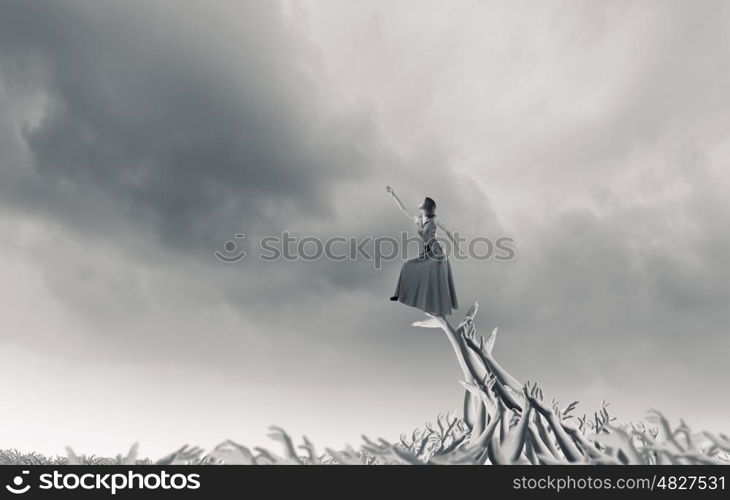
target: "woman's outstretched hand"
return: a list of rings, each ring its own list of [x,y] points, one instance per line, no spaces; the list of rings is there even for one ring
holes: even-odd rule
[[[394,191],[392,187],[386,185],[386,192],[391,195],[398,207],[408,218],[412,220],[416,223],[418,223],[418,217],[410,214]]]

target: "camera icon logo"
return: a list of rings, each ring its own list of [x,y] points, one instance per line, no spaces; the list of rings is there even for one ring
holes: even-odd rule
[[[217,258],[223,262],[228,263],[232,263],[240,261],[246,255],[245,251],[241,250],[236,253],[237,246],[235,242],[230,240],[225,243],[223,251],[218,250],[214,254]],[[235,234],[233,239],[245,239],[245,234]]]
[[[24,477],[21,475],[19,475],[14,477],[12,481],[12,485],[6,485],[6,489],[10,492],[14,494],[23,494],[30,490],[30,484],[23,485],[24,481]],[[29,474],[29,470],[23,470],[21,474],[25,475]]]

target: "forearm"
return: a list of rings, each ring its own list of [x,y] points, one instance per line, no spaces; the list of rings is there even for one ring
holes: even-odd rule
[[[531,437],[532,433],[528,431],[528,436],[525,442],[525,454],[529,462],[533,465],[540,465],[540,461],[537,457],[532,441]]]
[[[294,445],[291,439],[286,439],[283,443],[283,447],[285,452],[285,456],[291,460],[299,462],[299,458]]]
[[[528,426],[531,410],[532,408],[528,405],[524,411],[516,427],[509,433],[504,447],[506,456],[514,463],[518,461],[521,455],[527,438]]]
[[[508,388],[510,387],[503,385],[498,379],[494,386],[494,389],[500,399],[504,404],[507,407],[511,410],[521,412],[523,408],[522,403],[518,401],[513,392]]]
[[[497,414],[491,421],[483,432],[474,439],[470,441],[470,446],[476,446],[481,448],[485,448],[490,441],[497,427],[502,419],[500,414]]]
[[[412,218],[413,217],[407,210],[397,195],[393,192],[391,194],[394,200],[398,207],[408,218]]]
[[[605,458],[605,454],[598,449],[595,444],[590,441],[578,430],[573,430],[564,426],[563,426],[567,433],[572,437],[573,441],[579,444],[590,458],[596,459],[601,458]]]
[[[558,456],[557,451],[553,449],[551,445],[543,440],[540,436],[539,432],[535,426],[535,424],[530,424],[528,427],[528,432],[530,443],[535,453],[546,456],[549,455],[557,458]]]
[[[489,372],[494,374],[502,384],[506,385],[514,391],[519,392],[522,390],[522,384],[518,381],[510,374],[500,366],[493,357],[482,351],[482,349],[472,340],[467,340],[467,345],[481,360],[484,366]]]
[[[560,458],[560,454],[555,447],[551,438],[547,430],[543,424],[542,419],[538,411],[537,413],[536,411],[535,422],[531,428],[536,434],[536,439],[539,439],[545,446],[548,450],[550,454],[556,458]]]
[[[569,435],[564,431],[562,424],[554,413],[550,412],[547,416],[548,423],[552,429],[561,450],[567,459],[571,461],[581,460],[582,456]]]
[[[501,382],[509,387],[514,391],[519,393],[521,391],[522,387],[521,383],[505,370],[499,364],[491,355],[484,355],[484,361],[490,371],[495,374]]]
[[[439,228],[443,231],[454,245],[454,246],[458,246],[458,242],[456,240],[454,235],[450,229],[439,219],[436,223]]]

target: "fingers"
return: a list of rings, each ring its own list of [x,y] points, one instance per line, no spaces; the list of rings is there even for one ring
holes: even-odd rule
[[[529,382],[528,380],[523,386],[523,393],[528,403],[531,398]]]

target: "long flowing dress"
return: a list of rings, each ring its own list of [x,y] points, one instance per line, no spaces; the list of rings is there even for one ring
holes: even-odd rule
[[[419,236],[423,239],[424,249],[418,256],[403,263],[393,299],[410,306],[418,308],[428,313],[436,315],[450,315],[453,309],[458,309],[458,303],[456,295],[451,267],[443,248],[436,238],[436,223],[433,218],[420,219],[417,225]]]

